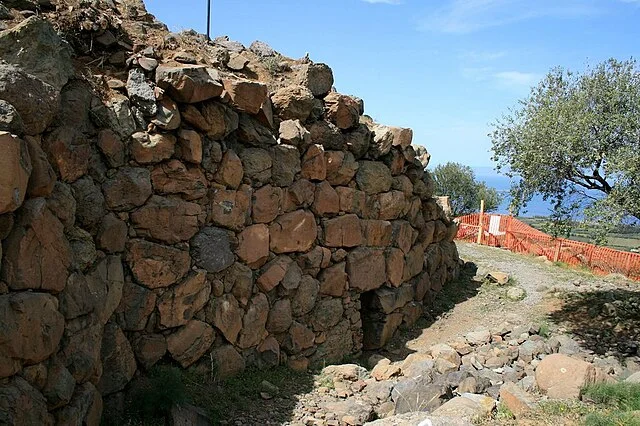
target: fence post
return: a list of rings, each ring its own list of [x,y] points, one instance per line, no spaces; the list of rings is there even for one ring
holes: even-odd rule
[[[587,266],[592,270],[591,265],[593,254],[594,251],[596,247],[590,244],[589,249],[590,247],[587,262]]]
[[[481,203],[479,217],[479,226],[477,240],[477,244],[480,245],[482,241],[483,229],[483,217],[484,213],[485,201],[481,199]]]
[[[626,276],[629,278],[631,278],[631,264],[632,254],[631,252],[627,252],[627,257],[625,266]]]
[[[558,262],[559,260],[559,256],[561,251],[563,240],[561,239],[557,239],[556,250],[555,248],[554,258],[553,262]]]

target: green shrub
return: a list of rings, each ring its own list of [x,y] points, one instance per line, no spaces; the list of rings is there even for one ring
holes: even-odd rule
[[[182,372],[179,368],[171,366],[157,366],[152,369],[147,377],[140,379],[136,385],[132,388],[130,402],[130,411],[132,415],[138,418],[147,420],[161,418],[167,416],[174,404],[181,404],[187,402],[187,390],[182,380]]]
[[[629,411],[640,410],[640,384],[620,382],[621,383],[604,383],[587,386],[583,391],[584,397],[598,404],[605,405],[609,407],[625,411]]]
[[[640,426],[640,415],[634,413],[628,412],[615,411],[608,413],[593,413],[588,415],[585,420],[585,426]]]

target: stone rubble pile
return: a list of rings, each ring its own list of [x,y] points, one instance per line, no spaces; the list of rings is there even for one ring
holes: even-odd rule
[[[327,366],[317,377],[314,391],[300,396],[290,424],[341,426],[369,424],[379,426],[416,425],[428,419],[435,425],[470,425],[479,419],[487,418],[495,411],[498,404],[503,404],[519,419],[544,399],[579,399],[581,388],[590,383],[621,380],[632,382],[640,381],[640,365],[631,361],[624,367],[613,357],[599,357],[581,348],[577,342],[567,335],[560,334],[549,337],[539,335],[539,328],[531,324],[520,324],[508,321],[494,330],[480,328],[449,344],[437,344],[422,352],[414,352],[404,360],[393,362],[379,355],[372,355],[369,360],[370,370],[354,364]],[[251,424],[259,424],[264,419],[252,419]]]
[[[172,35],[145,10],[141,1],[32,1],[7,2],[0,10],[4,31],[0,32],[0,387],[0,424],[99,424],[103,405],[121,406],[125,388],[132,378],[162,360],[227,376],[251,366],[265,368],[284,363],[295,369],[335,361],[364,349],[381,348],[402,324],[413,324],[436,293],[457,274],[456,228],[433,199],[433,183],[424,169],[429,158],[425,149],[413,147],[411,129],[383,126],[364,116],[363,101],[333,91],[333,73],[327,65],[278,57],[277,69],[287,73],[275,78],[267,60],[277,54],[259,42],[249,49],[223,38],[210,42],[195,34]]]

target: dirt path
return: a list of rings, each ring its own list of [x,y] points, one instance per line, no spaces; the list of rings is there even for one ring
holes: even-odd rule
[[[494,329],[506,320],[517,323],[541,323],[546,321],[549,313],[557,311],[561,305],[560,297],[563,293],[599,289],[612,289],[626,284],[626,280],[602,279],[577,270],[567,269],[551,264],[546,263],[536,258],[525,256],[496,248],[466,243],[457,243],[460,257],[466,261],[474,263],[478,268],[474,278],[479,286],[477,294],[455,305],[453,309],[440,316],[430,327],[422,331],[420,336],[406,343],[407,348],[416,351],[423,350],[434,344],[453,340],[479,327]],[[510,285],[505,287],[481,285],[482,279],[486,274],[493,271],[505,272],[510,275]],[[519,287],[526,292],[523,300],[510,300],[505,293],[513,286]]]

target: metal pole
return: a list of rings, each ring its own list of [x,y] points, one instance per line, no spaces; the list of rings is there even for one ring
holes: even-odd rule
[[[211,0],[207,0],[208,5],[207,6],[207,39],[211,40],[210,39],[210,28],[211,10]]]

